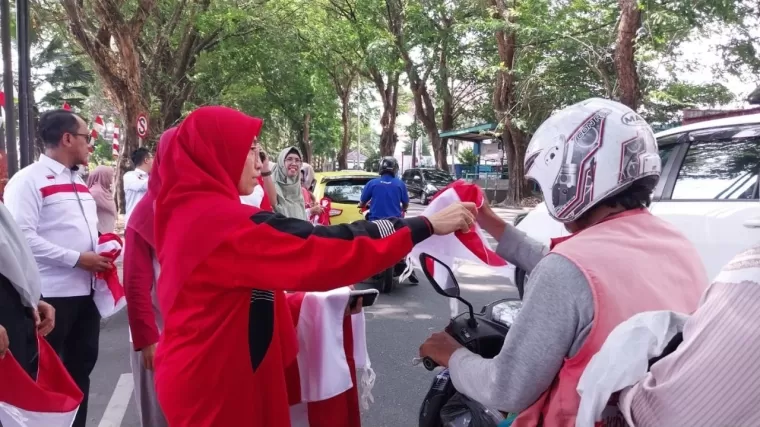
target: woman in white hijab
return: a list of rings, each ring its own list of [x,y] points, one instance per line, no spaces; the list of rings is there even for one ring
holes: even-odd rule
[[[18,363],[34,378],[36,378],[38,353],[36,333],[45,336],[51,332],[54,326],[54,308],[41,300],[40,280],[37,264],[23,235],[4,205],[0,202],[0,358],[4,358],[9,349]]]

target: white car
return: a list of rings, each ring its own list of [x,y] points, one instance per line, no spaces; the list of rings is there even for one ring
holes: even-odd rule
[[[760,198],[758,186],[758,173],[760,169],[760,113],[702,122],[666,130],[656,134],[662,163],[662,176],[654,192],[650,211],[655,215],[673,224],[696,246],[711,279],[734,255],[760,241],[760,207]],[[569,234],[562,224],[550,217],[545,205],[541,203],[533,210],[516,218],[517,227],[532,237],[547,244],[553,238]],[[515,284],[522,293],[526,275],[521,269],[513,267]]]

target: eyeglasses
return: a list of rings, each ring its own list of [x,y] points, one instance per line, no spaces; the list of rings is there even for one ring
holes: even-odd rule
[[[300,158],[294,157],[290,157],[285,159],[285,163],[300,163],[302,162]]]
[[[91,137],[90,136],[89,134],[70,133],[68,134],[75,136],[79,136],[87,138]]]

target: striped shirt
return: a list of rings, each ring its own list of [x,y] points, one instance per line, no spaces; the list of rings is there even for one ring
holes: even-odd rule
[[[675,352],[656,363],[646,377],[621,395],[620,408],[629,421],[633,421],[635,427],[679,426],[747,427],[760,425],[760,333],[760,245],[737,256],[725,266],[704,295],[700,306],[685,324],[682,343]]]

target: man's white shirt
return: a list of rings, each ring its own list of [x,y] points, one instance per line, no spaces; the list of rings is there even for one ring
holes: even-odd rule
[[[43,297],[65,297],[90,295],[92,288],[93,275],[89,272],[75,267],[81,252],[94,251],[97,246],[97,206],[87,187],[79,174],[45,155],[41,155],[39,160],[18,172],[10,179],[5,190],[5,204],[26,238],[40,270]]]
[[[131,213],[138,203],[144,196],[147,193],[149,176],[148,173],[140,169],[136,169],[125,173],[123,181],[124,182],[125,200],[125,216],[124,221],[125,227],[131,214]]]

